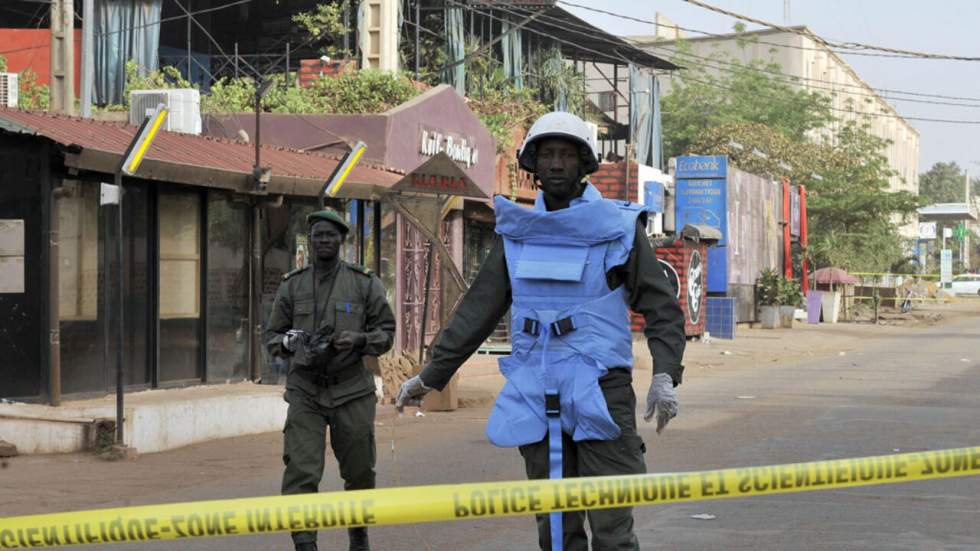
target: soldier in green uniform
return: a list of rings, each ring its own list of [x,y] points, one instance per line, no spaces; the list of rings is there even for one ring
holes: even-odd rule
[[[289,404],[284,431],[284,473],[281,492],[285,495],[317,492],[324,470],[327,427],[330,431],[330,442],[347,490],[374,488],[376,451],[374,428],[376,400],[374,376],[364,367],[362,355],[380,355],[392,348],[395,320],[380,280],[365,268],[342,261],[339,257],[340,248],[350,228],[340,214],[329,209],[311,213],[307,219],[314,265],[286,273],[279,288],[266,331],[266,344],[271,354],[292,359],[284,397]],[[292,537],[297,550],[316,551],[316,532],[293,532]],[[348,530],[351,550],[369,550],[367,528],[353,528]]]

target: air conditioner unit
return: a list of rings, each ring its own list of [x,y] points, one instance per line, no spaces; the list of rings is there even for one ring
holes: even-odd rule
[[[0,106],[16,108],[18,105],[19,75],[16,73],[0,73]]]
[[[170,131],[200,135],[202,127],[200,108],[200,92],[195,89],[157,89],[155,90],[135,90],[130,92],[130,124],[137,125],[141,124],[147,116],[152,114],[159,104],[163,103],[169,110],[164,129]]]

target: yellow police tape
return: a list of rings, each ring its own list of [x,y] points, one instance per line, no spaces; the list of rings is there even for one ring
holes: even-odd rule
[[[546,480],[456,484],[196,502],[0,518],[0,549],[35,548],[82,544],[98,544],[269,533],[274,532],[415,523],[656,504],[776,494],[945,478],[980,474],[980,447],[976,447],[817,462],[693,472]]]
[[[893,303],[903,302],[907,300],[917,302],[939,302],[952,303],[961,301],[962,297],[953,296],[941,297],[898,297],[900,296],[886,297],[880,296],[876,299],[883,303]],[[845,300],[874,300],[877,298],[873,296],[845,296]]]

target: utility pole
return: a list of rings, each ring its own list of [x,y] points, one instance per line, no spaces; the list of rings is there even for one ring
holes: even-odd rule
[[[74,83],[75,79],[74,68],[74,17],[73,0],[51,0],[50,15],[50,110],[55,113],[73,114],[75,108]]]
[[[187,10],[186,42],[187,82],[193,82],[192,71],[192,44],[193,0],[187,0]]]
[[[91,118],[92,100],[92,89],[94,82],[94,37],[95,31],[94,0],[83,0],[82,30],[83,34],[82,43],[82,57],[80,95],[81,116],[85,118]]]
[[[969,260],[967,257],[968,249],[966,245],[967,237],[967,218],[960,223],[960,256],[961,268],[964,272],[969,270]],[[971,212],[970,182],[968,170],[964,170],[964,196],[967,209],[967,214]]]

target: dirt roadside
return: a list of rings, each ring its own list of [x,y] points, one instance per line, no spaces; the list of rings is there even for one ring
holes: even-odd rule
[[[868,322],[809,325],[798,321],[792,329],[780,329],[768,330],[739,325],[735,340],[715,339],[688,341],[684,358],[684,381],[722,376],[736,369],[749,369],[767,364],[789,365],[817,358],[859,354],[864,345],[875,340],[908,333],[913,334],[923,328],[951,323],[964,318],[980,316],[980,300],[964,299],[950,304],[923,305],[904,315],[892,310],[882,310],[883,316],[878,325]],[[459,391],[461,407],[481,407],[491,403],[504,382],[497,370],[497,356],[485,355],[472,357],[462,368]],[[645,339],[636,338],[633,347],[637,382],[634,386],[640,389],[648,382],[652,361]]]

